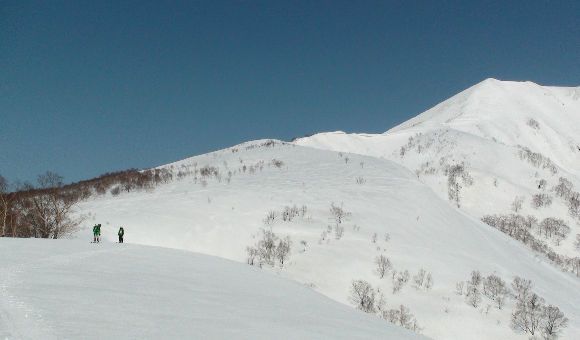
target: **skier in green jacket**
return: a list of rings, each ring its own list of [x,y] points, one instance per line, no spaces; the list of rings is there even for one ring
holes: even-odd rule
[[[100,230],[101,224],[96,224],[93,229],[94,239],[93,243],[95,243],[100,242]]]
[[[123,243],[124,230],[121,226],[118,232],[119,239],[119,243]]]

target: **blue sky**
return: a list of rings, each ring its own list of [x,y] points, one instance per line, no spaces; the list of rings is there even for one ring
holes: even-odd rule
[[[1,1],[0,2],[0,173],[9,180],[35,180],[36,175],[49,170],[63,175],[66,182],[92,178],[106,172],[156,166],[255,139],[272,138],[287,140],[302,135],[330,131],[381,133],[488,77],[504,80],[529,80],[543,85],[580,86],[580,1],[249,1]]]

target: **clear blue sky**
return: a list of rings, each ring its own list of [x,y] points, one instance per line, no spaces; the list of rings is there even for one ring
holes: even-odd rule
[[[286,139],[326,131],[381,133],[488,77],[504,80],[530,80],[543,85],[580,86],[580,1],[236,1],[0,1],[0,173],[9,180],[35,180],[36,175],[49,170],[63,175],[66,182],[88,179],[105,173],[134,167],[144,169],[256,139],[267,138]]]

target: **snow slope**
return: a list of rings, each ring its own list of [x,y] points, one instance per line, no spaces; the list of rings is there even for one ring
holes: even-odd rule
[[[357,154],[343,154],[277,142],[255,141],[212,153],[190,158],[165,166],[175,172],[193,173],[156,187],[153,192],[132,192],[91,198],[79,205],[79,212],[88,216],[86,228],[76,236],[87,241],[92,238],[91,226],[101,222],[104,241],[113,242],[119,227],[124,226],[126,243],[149,245],[188,250],[244,262],[246,257],[245,248],[257,243],[266,214],[272,210],[280,212],[287,206],[308,206],[306,215],[289,222],[276,218],[271,229],[280,237],[290,236],[293,242],[291,258],[281,267],[264,266],[264,270],[275,272],[304,284],[337,301],[347,304],[351,280],[365,280],[385,294],[388,308],[396,308],[402,304],[409,308],[423,328],[422,334],[435,339],[527,339],[526,334],[516,334],[509,327],[510,314],[516,305],[511,299],[502,310],[489,306],[495,304],[487,298],[476,308],[467,305],[463,297],[454,293],[455,283],[468,280],[471,270],[478,270],[484,275],[496,273],[509,283],[516,275],[532,280],[535,285],[534,291],[562,310],[571,321],[561,339],[580,339],[579,281],[569,273],[562,272],[523,245],[451,205],[404,167],[388,160]],[[432,290],[415,290],[409,282],[399,293],[393,294],[391,276],[380,279],[374,272],[374,257],[386,255],[399,273],[408,270],[412,277],[422,268],[433,275],[435,284]],[[340,225],[345,228],[344,236],[338,240],[329,209],[332,202],[353,214]],[[206,166],[215,168],[221,175],[202,180],[199,170]],[[278,168],[273,158],[284,163]],[[229,183],[228,172],[233,172]],[[377,242],[371,241],[377,233]]]
[[[448,201],[447,170],[452,165],[463,164],[475,182],[473,186],[462,185],[460,206],[463,210],[478,218],[485,215],[512,213],[511,205],[517,196],[524,197],[524,203],[520,214],[536,216],[540,221],[547,217],[556,217],[565,220],[571,228],[571,236],[560,245],[551,245],[557,253],[572,257],[579,256],[573,246],[574,236],[580,233],[579,221],[568,214],[568,209],[564,200],[556,197],[550,190],[559,183],[560,176],[575,184],[575,192],[580,186],[580,92],[580,88],[545,87],[529,82],[511,82],[488,79],[466,90],[402,124],[380,135],[362,134],[346,134],[342,132],[324,133],[297,140],[296,144],[320,149],[355,153],[388,159],[403,165],[433,189],[442,198]],[[532,207],[532,195],[545,194],[552,196],[554,202],[551,206],[538,209]],[[543,165],[535,166],[525,158],[526,148],[534,157],[543,159]],[[537,188],[542,179],[548,183],[544,188]]]
[[[130,244],[93,244],[79,240],[0,239],[0,256],[4,263],[0,269],[0,339],[16,339],[222,339],[427,339],[422,336],[333,301],[295,282],[250,266],[196,253]]]

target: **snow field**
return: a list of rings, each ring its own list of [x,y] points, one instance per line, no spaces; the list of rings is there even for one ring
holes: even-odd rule
[[[93,244],[79,240],[0,239],[0,256],[11,261],[0,269],[0,339],[251,339],[270,339],[274,337],[289,339],[425,339],[425,337],[333,301],[291,280],[242,264],[210,256],[172,249],[126,244],[101,243]]]
[[[532,280],[536,287],[535,291],[563,311],[570,320],[570,326],[565,330],[563,340],[580,337],[577,287],[579,281],[568,273],[562,273],[524,246],[450,205],[408,170],[390,161],[374,157],[311,149],[289,144],[264,147],[245,148],[260,142],[250,142],[234,147],[240,151],[234,153],[227,149],[173,163],[174,169],[196,163],[198,169],[206,165],[218,167],[224,176],[229,171],[236,171],[229,184],[224,180],[208,179],[205,187],[191,176],[156,187],[152,193],[136,192],[92,198],[80,205],[79,213],[92,214],[78,238],[92,239],[90,227],[95,223],[102,223],[103,240],[115,241],[117,228],[122,225],[126,230],[125,242],[189,250],[245,262],[245,246],[252,246],[259,240],[264,218],[271,209],[281,213],[285,206],[306,205],[308,209],[305,217],[297,217],[291,222],[275,219],[272,229],[279,237],[292,236],[292,255],[283,268],[264,266],[265,270],[280,273],[347,305],[351,281],[362,279],[384,292],[388,308],[397,308],[401,303],[409,308],[424,329],[422,333],[435,339],[527,339],[525,335],[514,333],[509,327],[510,303],[502,310],[491,308],[488,315],[482,309],[493,302],[486,298],[478,308],[467,306],[462,297],[453,293],[456,282],[468,280],[471,270],[479,270],[485,276],[495,273],[509,283],[516,275]],[[431,291],[415,290],[409,283],[398,294],[391,294],[392,284],[390,277],[380,279],[374,273],[374,258],[379,255],[388,256],[397,271],[409,270],[411,278],[421,268],[434,275],[435,285]],[[334,231],[320,244],[321,233],[334,224],[329,210],[332,201],[353,215],[341,224],[345,229],[344,237],[336,241]],[[243,165],[253,165],[264,160],[263,169],[251,174],[240,170]],[[273,159],[283,160],[284,164],[280,169],[269,162]],[[299,243],[302,239],[308,244],[304,253]],[[357,184],[357,177],[363,177],[367,183]],[[371,241],[374,232],[379,236],[376,244]],[[390,235],[390,241],[383,240],[386,233]]]

